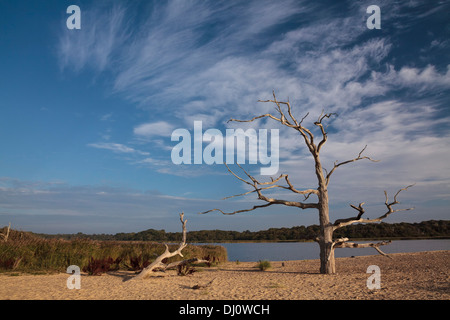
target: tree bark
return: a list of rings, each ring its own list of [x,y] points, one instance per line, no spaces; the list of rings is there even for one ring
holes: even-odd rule
[[[336,274],[335,261],[334,249],[333,234],[334,230],[329,218],[328,192],[325,186],[319,185],[319,210],[320,232],[319,240],[320,254],[320,274]]]
[[[334,249],[332,235],[333,237],[333,232],[330,227],[326,227],[321,230],[322,235],[318,238],[320,238],[319,242],[320,252],[320,274],[332,274],[336,273]]]
[[[319,199],[318,204],[320,227],[319,245],[320,249],[320,273],[325,274],[333,274],[336,272],[333,242],[333,227],[330,223],[329,217],[329,213],[328,192],[319,157],[318,154],[315,158],[316,164],[316,172],[319,182]]]

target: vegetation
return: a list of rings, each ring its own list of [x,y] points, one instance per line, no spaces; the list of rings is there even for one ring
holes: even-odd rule
[[[115,235],[39,235],[28,232],[22,232],[11,229],[7,242],[0,241],[0,272],[8,271],[21,272],[65,272],[69,265],[77,265],[82,270],[90,274],[95,274],[117,269],[138,271],[149,265],[152,261],[164,251],[164,245],[153,241],[179,242],[181,238],[181,233],[172,233],[150,229],[136,233],[119,233]],[[362,224],[352,225],[336,230],[335,237],[347,237],[356,239],[443,238],[450,238],[450,220],[431,220],[418,223],[396,223]],[[301,226],[290,228],[273,228],[266,230],[254,232],[246,231],[242,232],[232,231],[212,230],[194,231],[188,232],[188,239],[192,242],[249,241],[303,241],[314,240],[319,232],[319,225]],[[227,257],[226,249],[220,246],[212,245],[204,245],[200,246],[190,245],[183,250],[184,260],[196,257],[209,260],[214,263],[226,261]],[[183,259],[179,257],[172,257],[170,262]]]
[[[195,271],[196,273],[196,269],[191,266],[192,265],[186,264],[185,265],[181,265],[177,266],[177,274],[181,276],[185,276],[193,274]]]
[[[125,270],[140,270],[151,262],[165,250],[164,244],[144,242],[102,241],[87,239],[75,239],[71,240],[57,239],[45,239],[29,233],[12,230],[7,242],[0,242],[0,271],[31,272],[65,272],[68,266],[73,265],[79,266],[81,270],[90,274],[97,274],[108,271],[120,269]],[[184,259],[210,257],[216,262],[227,261],[226,249],[220,246],[207,245],[199,246],[189,245],[183,252],[184,258],[176,257],[170,258],[168,262]]]
[[[258,263],[257,268],[258,266],[259,270],[264,271],[270,268],[271,268],[271,264],[270,261],[264,260],[260,260]]]
[[[450,238],[450,221],[446,220],[431,220],[418,223],[386,223],[382,222],[378,224],[360,224],[350,225],[336,230],[334,233],[335,238],[346,237],[354,239],[390,239],[413,238]],[[190,242],[198,242],[202,243],[211,242],[244,241],[313,241],[319,234],[319,225],[312,225],[307,227],[303,226],[299,226],[290,228],[273,228],[256,232],[246,231],[241,232],[235,231],[212,230],[192,231],[188,232],[188,238]],[[126,241],[154,241],[177,242],[181,237],[181,232],[177,232],[173,233],[162,230],[156,230],[151,229],[135,233],[118,233],[113,235],[100,234],[88,235],[80,233],[76,234],[39,235],[46,238],[81,239],[103,240]]]

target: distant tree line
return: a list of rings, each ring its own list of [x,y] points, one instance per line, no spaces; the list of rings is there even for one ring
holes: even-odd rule
[[[336,230],[335,234],[335,238],[346,237],[353,239],[374,239],[429,238],[450,238],[450,221],[446,220],[431,220],[418,223],[390,223],[368,224],[360,224],[352,225]],[[312,225],[310,226],[298,226],[290,228],[271,228],[267,230],[252,232],[248,230],[241,232],[235,231],[211,230],[191,231],[187,233],[188,242],[211,242],[234,241],[310,241],[315,239],[319,234],[319,225]],[[180,241],[182,236],[181,232],[165,232],[165,230],[159,230],[149,229],[135,233],[118,233],[114,235],[106,234],[97,234],[89,235],[81,233],[73,234],[62,234],[52,235],[40,234],[38,235],[47,238],[59,238],[68,239],[83,238],[95,240],[137,241],[176,242]]]

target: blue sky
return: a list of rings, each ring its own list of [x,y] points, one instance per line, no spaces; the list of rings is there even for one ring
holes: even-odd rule
[[[348,204],[366,202],[367,216],[371,218],[383,214],[384,190],[392,193],[409,184],[417,184],[400,196],[402,206],[416,209],[389,216],[386,222],[416,222],[433,219],[448,219],[450,198],[450,37],[449,3],[444,1],[251,1],[13,1],[0,1],[0,225],[11,223],[17,229],[49,233],[99,233],[136,232],[150,228],[179,231],[178,212],[185,211],[189,229],[257,230],[318,223],[317,211],[278,207],[229,216],[196,213],[215,208],[232,211],[258,205],[254,195],[226,200],[221,198],[248,191],[246,186],[229,174],[223,165],[174,165],[170,157],[172,148],[177,144],[169,139],[176,128],[193,129],[194,121],[202,121],[204,129],[215,128],[224,132],[228,128],[280,129],[280,173],[287,173],[298,188],[317,188],[311,158],[298,136],[273,122],[264,120],[246,125],[226,122],[231,118],[247,119],[274,110],[272,105],[256,102],[270,98],[273,89],[281,101],[289,99],[298,118],[310,112],[304,123],[311,126],[322,110],[340,114],[328,122],[329,139],[322,152],[323,166],[332,168],[334,161],[352,159],[367,144],[366,154],[382,161],[375,163],[362,161],[339,169],[334,175],[329,188],[332,220],[355,215]],[[66,7],[74,4],[81,8],[81,30],[68,30]],[[374,3],[381,8],[381,29],[368,29],[366,8]],[[257,175],[260,165],[246,165],[247,170]],[[285,199],[293,199],[291,195],[274,194]]]

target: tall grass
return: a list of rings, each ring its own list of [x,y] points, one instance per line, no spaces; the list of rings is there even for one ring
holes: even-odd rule
[[[88,266],[91,259],[107,259],[120,260],[119,269],[132,270],[132,261],[138,259],[143,262],[151,262],[165,250],[165,245],[158,243],[114,241],[99,241],[83,239],[68,240],[54,239],[43,239],[30,234],[11,230],[10,236],[7,242],[0,242],[0,272],[10,271],[27,272],[65,272],[68,266],[77,265],[82,269]],[[197,257],[202,258],[208,256],[222,263],[227,260],[226,249],[220,246],[206,245],[201,246],[189,245],[183,251],[184,259],[178,256],[170,258],[168,262]],[[174,250],[179,245],[169,245],[170,250]]]

